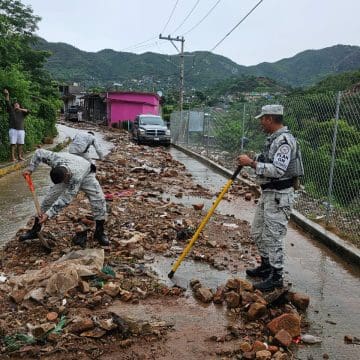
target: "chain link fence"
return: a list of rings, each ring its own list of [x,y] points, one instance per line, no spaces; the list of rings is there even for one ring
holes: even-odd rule
[[[259,121],[254,118],[264,104],[275,103],[284,105],[284,115],[285,123],[297,138],[301,147],[305,172],[302,182],[304,189],[299,192],[295,208],[308,218],[319,223],[343,238],[350,240],[359,247],[360,221],[359,217],[360,205],[360,93],[342,92],[332,93],[319,93],[258,99],[256,102],[250,102],[216,108],[201,108],[172,113],[170,123],[173,143],[180,145],[209,158],[232,171],[236,166],[236,159],[240,153],[257,153],[262,151],[266,136],[261,130]]]

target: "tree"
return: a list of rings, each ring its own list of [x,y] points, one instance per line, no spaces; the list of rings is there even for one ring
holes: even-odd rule
[[[9,88],[12,100],[16,99],[25,107],[31,110],[31,114],[27,118],[25,123],[26,133],[26,149],[31,149],[45,137],[56,134],[56,114],[60,104],[58,91],[49,74],[43,67],[49,55],[49,52],[36,50],[33,45],[39,40],[34,34],[40,17],[34,15],[31,7],[23,4],[18,0],[0,0],[0,89]],[[1,90],[0,99],[0,134],[1,138],[0,147],[0,160],[6,159],[8,155],[8,116],[4,110],[3,95]]]

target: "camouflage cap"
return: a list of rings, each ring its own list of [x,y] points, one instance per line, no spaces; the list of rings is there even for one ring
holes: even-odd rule
[[[274,105],[266,105],[262,107],[261,112],[259,115],[255,116],[256,119],[258,119],[265,115],[283,115],[283,111],[284,109],[282,105],[272,104]]]

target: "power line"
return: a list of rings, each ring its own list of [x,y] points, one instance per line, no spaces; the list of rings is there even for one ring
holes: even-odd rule
[[[180,0],[176,0],[176,2],[173,8],[168,20],[165,25],[162,31],[161,32],[161,33],[165,33],[164,32],[172,17],[179,1]]]
[[[176,33],[179,28],[181,28],[181,27],[187,20],[196,8],[198,5],[200,1],[201,0],[197,0],[197,1],[193,7],[190,11],[186,16],[179,26],[173,31],[172,32],[172,33]]]
[[[148,39],[135,44],[122,49],[120,49],[120,51],[133,50],[135,49],[136,50],[139,46],[149,42],[158,38],[158,36],[157,35]],[[180,0],[177,0],[174,6],[166,23],[164,27],[162,33],[165,30],[172,17],[175,10],[179,1]]]
[[[261,0],[243,17],[224,37],[209,51],[213,52],[228,36],[244,21],[263,1],[264,0]]]
[[[120,50],[120,51],[124,51],[134,49],[135,47],[135,49],[141,45],[151,41],[157,39],[157,36],[155,36],[153,37],[148,39],[128,47],[121,49]]]
[[[222,0],[217,0],[217,1],[214,5],[206,14],[201,20],[186,32],[181,35],[183,36],[189,33],[195,29],[197,27],[207,18],[220,2]]]

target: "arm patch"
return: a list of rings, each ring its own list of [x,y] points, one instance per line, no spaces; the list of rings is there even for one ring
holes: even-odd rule
[[[279,147],[274,156],[273,165],[279,169],[286,171],[290,162],[291,158],[291,148],[288,144],[284,144]]]

